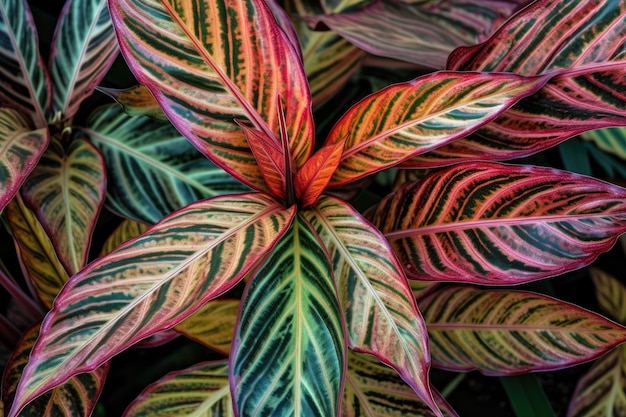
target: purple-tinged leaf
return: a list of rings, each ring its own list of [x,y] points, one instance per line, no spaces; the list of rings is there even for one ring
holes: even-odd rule
[[[548,168],[476,162],[457,166],[431,173],[419,182],[407,184],[395,193],[388,196],[370,213],[370,219],[384,234],[392,246],[409,278],[434,281],[466,281],[484,284],[515,284],[557,275],[589,264],[602,252],[611,248],[620,234],[626,231],[626,189],[588,177]]]

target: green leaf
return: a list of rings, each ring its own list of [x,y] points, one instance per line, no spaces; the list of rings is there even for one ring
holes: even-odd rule
[[[50,72],[53,88],[52,109],[54,113],[61,112],[64,120],[69,120],[75,115],[83,99],[90,95],[102,79],[117,56],[119,50],[108,9],[106,0],[67,0],[58,21],[52,44],[50,67]]]
[[[469,134],[493,119],[523,97],[533,93],[548,80],[542,77],[528,78],[510,74],[465,73],[455,72],[438,72],[417,78],[406,83],[395,84],[362,100],[345,113],[330,132],[326,144],[335,143],[347,137],[341,161],[331,180],[330,186],[339,186],[400,163],[416,155],[423,153]]]
[[[126,217],[146,223],[155,223],[168,214],[200,199],[212,197],[219,195],[244,191],[248,189],[220,168],[215,166],[200,153],[168,123],[162,123],[144,116],[128,117],[118,105],[103,106],[95,111],[87,121],[87,128],[80,128],[102,152],[107,163],[108,179],[107,203],[112,210]]]
[[[236,324],[240,302],[239,300],[220,299],[209,301],[190,316],[178,324],[174,329],[187,337],[192,339],[210,348],[227,355],[230,350]]]
[[[15,417],[25,404],[78,373],[92,370],[135,343],[159,331],[172,327],[190,315],[207,301],[220,295],[234,286],[270,250],[292,221],[295,208],[286,209],[265,195],[251,193],[200,201],[172,214],[140,236],[119,247],[108,255],[95,261],[70,279],[57,298],[53,308],[44,321],[40,336],[34,348],[17,390],[16,400],[8,417]]]
[[[123,54],[140,82],[149,88],[173,124],[204,154],[237,178],[256,189],[267,190],[242,130],[232,121],[239,118],[269,137],[279,138],[278,100],[286,100],[285,107],[291,153],[298,168],[306,160],[312,151],[314,133],[308,85],[298,54],[285,33],[281,30],[267,5],[259,0],[194,0],[187,2],[151,0],[124,0],[109,2]]]
[[[99,254],[100,257],[104,256],[113,251],[116,247],[125,242],[140,235],[148,229],[147,225],[126,218],[109,236],[106,240]]]
[[[183,370],[169,373],[158,381],[146,388],[133,403],[131,403],[124,413],[124,417],[167,416],[172,417],[181,417],[196,416],[213,417],[232,416],[232,406],[228,380],[228,364],[225,360],[221,362],[204,362]]]
[[[9,108],[0,108],[0,211],[4,208],[17,192],[35,166],[48,145],[49,139],[48,128],[32,129],[29,122],[16,111]]]
[[[104,161],[98,150],[90,142],[76,137],[65,150],[58,138],[53,137],[48,148],[22,188],[24,199],[34,210],[55,246],[59,258],[71,275],[83,268],[86,264],[93,230],[104,201],[106,186],[106,175]]]
[[[618,156],[622,159],[626,160],[626,127],[615,127],[613,128],[608,128],[589,131],[582,135],[582,138],[588,140],[592,141],[601,149],[605,151]]]
[[[327,255],[316,234],[304,219],[297,217],[289,230],[282,237],[262,267],[258,269],[247,286],[231,353],[231,389],[237,415],[324,417],[337,415],[345,371],[346,350],[341,315],[332,274]]]
[[[500,381],[506,392],[516,416],[533,417],[556,417],[547,396],[535,374],[524,374],[519,375],[500,377]]]
[[[50,82],[41,57],[39,53],[37,30],[26,0],[0,0],[0,61],[2,65],[0,72],[0,106],[12,107],[21,111],[37,129],[46,127],[47,121],[45,113],[48,109],[50,101]]]
[[[573,305],[539,294],[521,291],[501,290],[481,290],[464,286],[453,286],[438,290],[421,301],[419,305],[428,329],[433,366],[450,370],[465,371],[476,369],[487,375],[506,375],[537,371],[553,370],[591,360],[626,340],[626,329],[598,315]]]
[[[409,278],[430,281],[466,281],[484,284],[515,284],[557,275],[589,264],[602,252],[611,248],[620,234],[626,231],[626,189],[588,177],[548,168],[476,162],[460,165],[431,173],[419,182],[405,184],[401,189],[385,198],[369,215],[370,219],[384,234],[392,246]]]
[[[316,229],[330,253],[341,304],[344,311],[350,347],[355,350],[372,354],[395,370],[439,416],[438,409],[432,396],[428,380],[429,359],[427,333],[410,288],[399,264],[384,237],[352,208],[337,198],[324,196],[309,210],[304,214]]]
[[[596,296],[600,308],[619,323],[626,324],[626,286],[613,276],[597,268],[593,267],[589,269],[595,289]]]

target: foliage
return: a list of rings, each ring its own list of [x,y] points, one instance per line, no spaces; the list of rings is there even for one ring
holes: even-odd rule
[[[598,358],[598,366],[582,379],[570,415],[586,415],[593,382],[621,373],[626,327],[579,306],[528,290],[484,287],[517,285],[558,276],[590,264],[626,231],[626,189],[595,178],[548,167],[492,162],[533,155],[590,130],[626,125],[626,1],[566,0],[506,0],[419,2],[356,1],[284,2],[253,0],[67,0],[56,26],[48,65],[43,65],[32,15],[25,0],[0,0],[0,91],[0,210],[16,256],[2,254],[0,280],[12,303],[0,316],[0,342],[13,352],[4,369],[1,406],[7,416],[92,414],[112,360],[138,344],[156,345],[181,334],[228,357],[173,372],[146,387],[124,415],[218,415],[371,416],[394,415],[453,416],[457,414],[430,382],[430,367],[503,376],[558,369]],[[369,53],[410,61],[409,70],[421,74],[336,105],[361,75]],[[140,85],[126,89],[100,88],[117,101],[94,109],[86,104],[119,51]],[[376,182],[395,168],[414,169],[392,190]],[[113,231],[97,226],[113,212],[121,225]],[[611,298],[612,281],[595,278],[600,294]],[[623,324],[623,315],[601,300],[601,306]],[[325,133],[316,132],[315,124],[333,126]],[[365,211],[362,196],[370,195],[371,207]],[[401,66],[397,61],[384,61],[392,69]],[[23,280],[13,277],[21,266]]]

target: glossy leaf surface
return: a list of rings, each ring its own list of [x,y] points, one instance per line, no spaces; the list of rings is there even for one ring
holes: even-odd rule
[[[451,370],[464,371],[476,369],[487,375],[500,375],[515,374],[533,371],[557,369],[591,360],[626,340],[626,329],[598,315],[576,306],[541,295],[528,292],[504,290],[481,290],[470,287],[455,286],[438,290],[421,301],[419,305],[428,329],[433,366]]]
[[[38,37],[33,18],[26,0],[0,0],[0,63],[0,106],[7,106],[18,109],[26,115],[35,128],[42,128],[46,126],[47,119],[45,113],[48,109],[50,101],[50,84],[46,70],[39,52]]]
[[[228,380],[228,362],[206,362],[178,371],[169,373],[158,381],[146,388],[139,396],[126,410],[123,416],[128,417],[160,416],[179,417],[195,416],[218,417],[232,416],[232,406]]]
[[[221,299],[209,301],[189,317],[178,324],[174,329],[187,337],[199,342],[210,348],[227,355],[229,353],[234,333],[240,303],[239,300]]]
[[[426,329],[401,267],[382,235],[347,204],[336,198],[324,196],[305,214],[324,242],[330,253],[341,304],[344,311],[350,347],[355,350],[373,354],[383,362],[394,368],[402,377],[430,407],[437,409],[428,382],[429,356]]]
[[[243,133],[232,119],[247,120],[253,127],[271,137],[279,138],[279,124],[277,112],[279,96],[286,101],[285,108],[291,152],[298,168],[312,151],[313,125],[307,81],[298,54],[283,31],[279,29],[270,9],[263,2],[251,0],[235,0],[219,1],[197,0],[182,2],[150,0],[124,0],[109,2],[123,54],[140,82],[149,88],[174,125],[214,162],[245,183],[258,189],[266,189]]]
[[[508,74],[437,72],[403,83],[393,85],[364,99],[352,107],[337,123],[328,136],[327,143],[335,143],[347,137],[341,161],[331,181],[331,186],[338,186],[399,163],[468,134],[490,121],[521,98],[534,92],[545,82],[546,78],[529,78]]]
[[[164,216],[184,206],[200,199],[225,194],[246,191],[245,187],[220,168],[215,166],[200,153],[168,123],[163,123],[144,116],[128,117],[119,106],[112,105],[100,108],[89,118],[86,128],[81,129],[101,151],[107,164],[108,178],[107,204],[115,211],[126,217],[147,223],[155,223]]]
[[[262,267],[257,270],[246,288],[239,320],[230,356],[231,372],[231,389],[237,415],[323,417],[337,415],[345,372],[345,342],[340,309],[328,258],[315,233],[303,218],[297,217],[290,229],[282,237]]]
[[[589,264],[603,251],[610,249],[620,234],[626,231],[626,190],[599,180],[549,168],[514,166],[491,163],[471,163],[434,172],[418,182],[405,185],[397,192],[386,197],[370,215],[370,219],[384,234],[392,246],[409,278],[431,281],[467,281],[485,284],[515,284],[557,275]]]
[[[50,72],[53,88],[52,109],[54,113],[61,112],[65,120],[72,118],[76,113],[83,99],[90,95],[102,79],[118,54],[118,47],[107,5],[107,0],[68,0],[65,4],[58,21],[52,45],[50,65]]]
[[[14,417],[24,404],[78,373],[92,370],[135,343],[157,332],[174,326],[191,314],[204,303],[233,287],[271,248],[291,222],[295,210],[286,209],[268,197],[256,194],[243,194],[200,201],[174,213],[137,238],[123,245],[108,255],[93,262],[70,280],[56,299],[54,307],[44,321],[40,337],[36,344],[17,391],[17,401],[9,416]]]
[[[66,150],[58,138],[53,137],[48,148],[22,188],[25,200],[34,210],[51,239],[59,258],[71,275],[82,269],[86,263],[93,230],[105,198],[106,186],[106,174],[103,159],[98,150],[89,142],[81,138],[75,138]]]
[[[32,129],[29,122],[16,111],[9,108],[0,108],[0,210],[2,210],[13,197],[35,166],[48,145],[49,135],[47,128]]]

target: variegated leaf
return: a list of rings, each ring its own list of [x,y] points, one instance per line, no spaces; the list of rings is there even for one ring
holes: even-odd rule
[[[600,149],[618,156],[621,158],[626,160],[626,127],[615,127],[613,128],[608,128],[589,131],[582,135],[582,139],[593,141]]]
[[[255,128],[274,138],[279,138],[279,118],[277,114],[279,98],[286,100],[285,108],[291,152],[297,167],[301,166],[311,153],[313,144],[313,125],[308,84],[298,54],[284,32],[280,29],[266,4],[257,0],[228,0],[222,1],[196,0],[185,2],[150,0],[110,1],[111,11],[123,54],[140,82],[149,88],[173,124],[200,150],[217,164],[245,183],[258,189],[266,189],[255,161],[240,128],[233,122],[234,118],[246,120]]]
[[[71,275],[82,269],[86,263],[93,231],[105,198],[106,186],[106,175],[104,161],[96,147],[82,138],[75,137],[66,150],[58,137],[53,137],[49,146],[36,167],[22,187],[22,192],[25,200],[33,209],[53,242],[59,258]]]
[[[231,345],[234,333],[240,303],[239,300],[220,299],[209,301],[189,317],[178,324],[174,329],[187,337],[197,341],[212,349],[228,355]]]
[[[620,323],[626,323],[626,286],[610,274],[598,268],[593,267],[589,269],[592,280],[594,284],[596,295],[600,308],[611,317]]]
[[[230,356],[231,376],[231,388],[237,415],[313,417],[337,416],[345,372],[346,349],[341,314],[328,256],[317,236],[305,220],[297,216],[289,231],[284,234],[262,267],[257,270],[247,286]]]
[[[129,240],[138,236],[143,233],[148,229],[147,225],[126,218],[109,236],[104,243],[99,255],[101,257],[106,255],[112,251],[121,244]]]
[[[400,417],[409,416],[434,417],[435,413],[417,396],[414,390],[401,379],[393,369],[385,365],[370,355],[348,351],[348,369],[342,407],[342,417]],[[457,417],[456,413],[439,394],[433,391],[438,406],[446,417]]]
[[[140,84],[126,89],[118,89],[99,87],[95,89],[108,95],[121,105],[125,113],[131,116],[147,116],[164,122],[167,118],[156,100],[148,88]]]
[[[476,369],[487,375],[500,375],[515,374],[533,371],[557,369],[591,360],[626,340],[626,328],[579,307],[543,295],[520,291],[500,290],[481,290],[470,287],[453,286],[438,290],[421,301],[419,305],[428,329],[433,366],[450,370],[465,371]]]
[[[162,123],[144,116],[128,117],[119,106],[113,105],[100,108],[90,116],[86,128],[81,129],[102,152],[107,165],[108,179],[107,203],[112,210],[126,217],[146,223],[155,223],[164,216],[184,206],[200,199],[244,191],[248,189],[220,168],[215,166],[200,153],[168,123]]]
[[[33,212],[25,206],[19,194],[6,206],[6,213],[11,232],[24,274],[40,300],[48,309],[52,307],[52,303],[64,284],[69,280],[69,275],[58,258],[54,245]]]
[[[436,413],[440,415],[432,395],[428,380],[429,359],[427,333],[422,318],[415,305],[415,300],[400,266],[384,237],[352,208],[337,198],[324,196],[304,214],[316,229],[330,253],[341,304],[344,311],[350,347],[355,350],[372,354],[394,369]]]
[[[102,79],[117,56],[119,50],[107,5],[107,0],[67,0],[59,18],[53,39],[50,63],[50,72],[53,88],[52,109],[54,113],[62,113],[64,120],[69,120],[75,115],[83,99],[89,96]]]
[[[416,300],[420,301],[419,300],[434,290],[439,284],[438,282],[430,281],[409,280],[409,284]]]
[[[38,36],[33,19],[26,0],[0,0],[0,63],[0,106],[12,107],[21,111],[38,130],[47,126],[46,113],[50,103],[50,82],[41,57],[39,53]]]
[[[455,72],[437,72],[403,83],[393,85],[364,99],[352,107],[336,124],[327,138],[327,143],[335,143],[347,137],[341,162],[331,181],[331,186],[338,186],[402,162],[416,155],[426,152],[470,133],[492,120],[520,99],[533,93],[544,84],[547,78],[543,77],[526,78],[511,74],[465,73]]]
[[[602,252],[611,248],[620,234],[626,231],[626,190],[599,180],[549,168],[476,162],[460,165],[432,173],[419,182],[407,184],[395,193],[388,196],[370,213],[370,219],[383,232],[395,251],[409,278],[431,281],[467,281],[485,284],[515,284],[557,275],[589,264]]]
[[[70,279],[57,298],[53,308],[44,321],[40,337],[35,345],[17,390],[16,399],[8,417],[15,417],[25,404],[78,373],[92,370],[135,343],[159,331],[172,327],[190,315],[203,304],[230,289],[270,250],[292,221],[295,209],[287,209],[262,194],[249,193],[200,201],[172,214],[140,236],[119,247],[108,255],[95,261]]]
[[[126,410],[123,417],[165,416],[174,417],[202,416],[207,417],[229,417],[233,415],[228,379],[228,362],[209,362],[201,363],[183,370],[169,373],[158,381],[146,388],[139,396]]]
[[[48,145],[49,139],[48,128],[32,129],[29,122],[16,111],[9,108],[0,108],[0,211],[4,208],[17,192],[35,166]]]
[[[46,417],[69,416],[89,416],[93,412],[104,384],[109,366],[108,362],[92,372],[80,374],[72,378],[65,383],[48,392],[27,405],[20,413],[20,417]],[[14,351],[3,376],[2,385],[2,401],[9,405],[13,402],[15,391],[24,368],[28,361],[31,350],[39,334],[40,325],[36,325],[28,330]]]

